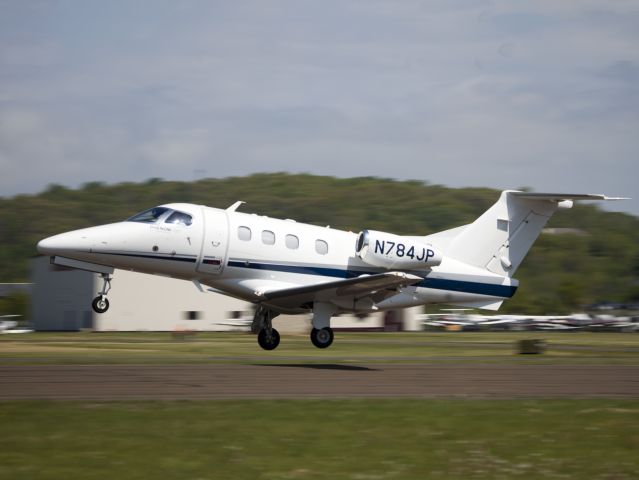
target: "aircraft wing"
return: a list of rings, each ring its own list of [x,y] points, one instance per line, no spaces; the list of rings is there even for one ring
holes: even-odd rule
[[[358,299],[370,297],[376,303],[396,294],[398,288],[405,287],[420,282],[424,278],[401,272],[386,272],[381,274],[367,275],[341,280],[270,291],[261,294],[264,301],[271,304],[294,308],[315,301],[329,301],[336,298],[349,298]]]

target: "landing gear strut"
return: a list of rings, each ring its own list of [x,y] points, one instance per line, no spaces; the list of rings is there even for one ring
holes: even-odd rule
[[[272,327],[272,319],[276,317],[279,314],[260,305],[257,307],[251,328],[252,331],[258,333],[258,345],[265,350],[274,350],[280,344],[280,336],[278,331]]]
[[[103,285],[101,290],[98,296],[94,298],[92,302],[92,306],[93,310],[97,313],[103,313],[107,311],[109,307],[109,302],[107,298],[107,295],[111,288],[111,277],[107,274],[102,273],[101,276],[103,281]]]
[[[333,343],[334,335],[333,331],[330,326],[331,317],[336,313],[337,309],[333,304],[321,302],[316,302],[313,306],[312,329],[310,335],[311,342],[315,346],[322,349],[327,348]]]

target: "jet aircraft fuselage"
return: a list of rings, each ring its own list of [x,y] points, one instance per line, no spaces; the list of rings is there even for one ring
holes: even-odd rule
[[[495,205],[472,224],[427,236],[399,236],[388,233],[364,230],[358,234],[320,226],[238,212],[240,201],[225,210],[184,203],[165,204],[145,211],[121,222],[72,231],[44,239],[37,245],[40,253],[51,256],[53,263],[100,273],[105,280],[103,289],[92,304],[97,313],[108,309],[107,295],[113,269],[124,269],[192,281],[200,290],[204,284],[211,290],[244,299],[257,305],[254,325],[260,345],[267,350],[277,347],[279,336],[271,324],[272,318],[281,313],[313,312],[313,329],[310,340],[322,349],[332,344],[331,317],[342,312],[362,313],[434,303],[442,303],[495,310],[516,292],[518,284],[512,275],[550,216],[569,199],[608,199],[602,196],[539,194],[505,191]]]

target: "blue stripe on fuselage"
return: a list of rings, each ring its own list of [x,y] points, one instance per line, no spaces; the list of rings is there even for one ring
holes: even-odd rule
[[[129,253],[111,252],[93,251],[92,253],[107,255],[141,258],[157,260],[166,260],[183,262],[194,263],[198,260],[194,257],[190,258],[187,258],[183,256],[169,256],[158,254],[157,255],[147,254]]]
[[[259,270],[278,271],[292,273],[311,275],[315,275],[348,279],[356,277],[365,274],[377,274],[384,270],[374,271],[363,271],[305,265],[291,265],[264,263],[231,260],[227,263],[229,267],[244,268]],[[459,292],[492,296],[506,298],[510,298],[515,294],[517,287],[513,286],[458,280],[434,278],[425,278],[414,286],[435,289]]]

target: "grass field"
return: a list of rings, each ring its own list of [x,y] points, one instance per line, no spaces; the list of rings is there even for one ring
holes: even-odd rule
[[[144,478],[183,479],[483,479],[541,478],[638,479],[639,473],[639,400],[545,400],[495,401],[433,400],[245,401],[203,402],[131,402],[121,403],[13,402],[0,404],[0,479],[140,479]]]
[[[0,480],[7,479],[208,479],[519,479],[633,479],[639,477],[639,400],[602,399],[436,400],[361,399],[357,400],[287,400],[88,402],[22,401],[0,402]],[[201,333],[186,341],[173,340],[169,333],[43,333],[0,336],[0,365],[31,364],[151,364],[272,362],[347,363],[404,362],[450,363],[639,364],[639,335],[607,333],[475,332],[471,333],[337,333],[334,346],[324,351],[312,347],[306,336],[283,336],[281,346],[275,352],[264,352],[257,346],[254,335],[238,333]],[[550,348],[544,355],[516,355],[515,342],[529,338],[544,339]]]
[[[371,362],[452,362],[586,364],[639,364],[639,333],[540,332],[396,333],[337,333],[334,344],[327,350],[319,350],[313,347],[306,335],[284,335],[277,350],[268,353],[259,348],[254,335],[243,333],[199,333],[189,339],[182,341],[173,339],[170,333],[137,332],[133,333],[36,333],[17,335],[0,335],[0,364],[75,364],[156,363],[160,364],[262,361],[284,362],[289,361],[366,363]],[[520,339],[538,338],[546,341],[549,350],[543,355],[515,355],[516,344]]]

